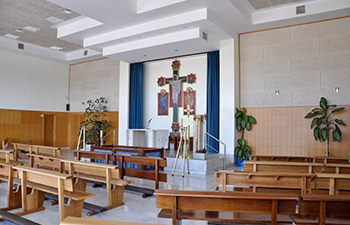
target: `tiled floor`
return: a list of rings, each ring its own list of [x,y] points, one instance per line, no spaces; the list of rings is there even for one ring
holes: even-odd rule
[[[156,208],[156,200],[154,196],[146,198],[142,198],[142,194],[125,190],[124,198],[125,205],[107,211],[97,215],[92,216],[91,218],[100,219],[126,221],[140,222],[164,224],[171,224],[171,219],[159,219],[157,216],[160,210]],[[208,176],[200,175],[187,175],[187,173],[183,179],[181,175],[172,176],[168,171],[168,179],[167,183],[160,183],[160,189],[196,190],[215,190],[216,186],[214,183],[214,174],[206,175]],[[49,201],[45,201],[45,210],[24,216],[24,217],[39,223],[42,224],[59,224],[58,205],[51,206]],[[88,184],[87,192],[93,193],[97,196],[88,199],[87,202],[88,202],[102,206],[107,204],[106,191],[104,187],[92,188],[92,184]],[[135,178],[125,177],[125,179],[134,181],[134,186],[137,186],[149,188],[154,188],[154,182]],[[0,183],[0,207],[6,207],[6,197],[7,183]],[[203,221],[188,221],[184,220],[183,224],[203,225],[208,223]],[[72,154],[67,150],[64,155],[66,158],[71,158]],[[87,217],[86,214],[88,211],[84,209],[83,212],[83,217]],[[1,222],[0,224],[11,224],[7,222]]]

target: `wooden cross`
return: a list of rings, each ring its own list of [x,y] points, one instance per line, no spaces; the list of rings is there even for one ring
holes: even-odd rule
[[[169,84],[169,94],[170,102],[169,107],[173,107],[173,118],[172,129],[175,133],[176,132],[178,131],[180,127],[178,121],[178,107],[182,107],[183,103],[182,94],[182,83],[187,83],[191,84],[195,83],[196,79],[196,75],[192,73],[188,75],[184,76],[179,76],[180,62],[181,61],[176,60],[172,62],[173,77],[169,78],[161,77],[157,80],[158,86],[163,86],[167,84]]]

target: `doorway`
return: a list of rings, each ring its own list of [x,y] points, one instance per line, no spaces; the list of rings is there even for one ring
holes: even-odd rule
[[[54,146],[56,145],[55,141],[56,143],[56,115],[46,114],[48,115],[44,115],[44,145],[47,146]]]

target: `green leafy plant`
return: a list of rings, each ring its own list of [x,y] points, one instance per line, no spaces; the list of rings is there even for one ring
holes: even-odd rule
[[[86,142],[89,143],[96,145],[99,144],[100,134],[100,130],[103,130],[103,134],[107,134],[106,133],[107,128],[111,127],[107,120],[103,119],[105,116],[107,111],[107,105],[108,101],[103,97],[100,97],[93,101],[93,100],[89,99],[86,103],[82,102],[83,105],[87,104],[87,106],[83,115],[84,119],[80,124],[81,126],[85,126],[86,132],[85,134],[86,138]]]
[[[241,137],[237,140],[238,146],[235,147],[235,156],[239,158],[242,163],[243,159],[248,159],[251,152],[251,148],[247,145],[245,140],[244,139],[244,132],[245,130],[250,131],[252,127],[253,124],[257,124],[255,118],[250,115],[246,115],[246,109],[242,107],[242,111],[237,108],[236,109],[235,117],[236,123],[236,130],[241,133]]]
[[[319,105],[320,107],[312,109],[312,111],[307,114],[305,118],[314,118],[311,123],[311,129],[313,129],[313,134],[316,141],[318,140],[322,142],[326,141],[326,145],[327,155],[328,157],[330,154],[329,149],[329,145],[330,131],[333,130],[332,133],[333,141],[341,142],[342,133],[340,129],[339,125],[346,126],[346,124],[340,119],[332,118],[334,113],[340,112],[344,110],[344,107],[337,108],[336,109],[337,105],[328,105],[327,100],[323,97],[321,97]]]

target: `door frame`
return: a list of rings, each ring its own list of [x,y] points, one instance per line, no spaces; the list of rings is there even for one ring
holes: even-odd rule
[[[42,121],[41,125],[42,123],[42,145],[45,145],[45,116],[49,116],[47,115],[53,116],[53,133],[54,131],[53,138],[53,145],[55,148],[56,144],[56,114],[46,113],[42,113],[44,114],[41,114]]]

